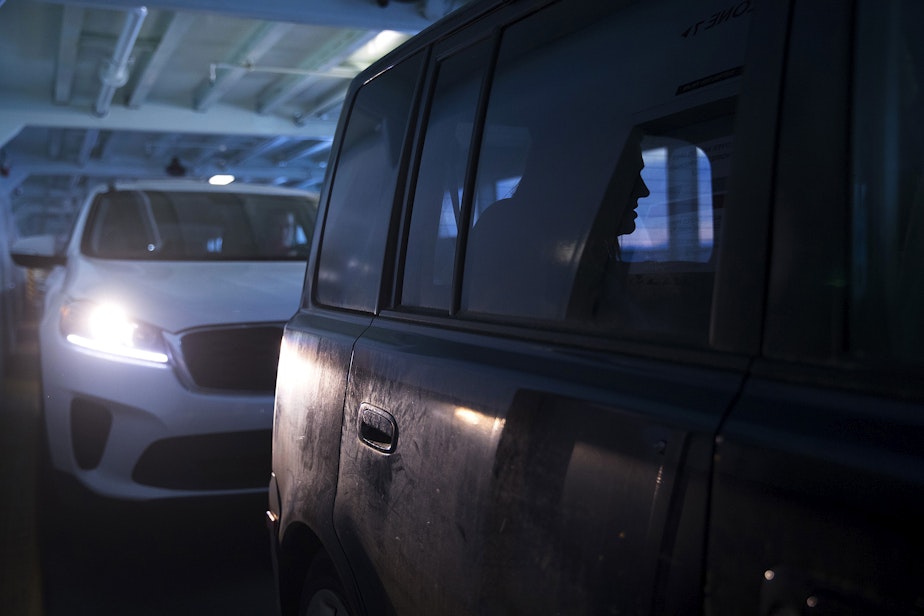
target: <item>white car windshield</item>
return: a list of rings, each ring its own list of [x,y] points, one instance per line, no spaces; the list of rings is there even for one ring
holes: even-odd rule
[[[119,190],[100,194],[93,203],[81,244],[81,251],[88,256],[107,259],[151,260],[305,260],[315,221],[315,204],[307,196],[251,193],[142,190]]]

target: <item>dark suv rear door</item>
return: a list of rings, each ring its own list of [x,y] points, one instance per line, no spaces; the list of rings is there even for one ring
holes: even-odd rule
[[[590,352],[576,352],[567,346],[456,332],[382,318],[357,344],[349,389],[336,506],[337,531],[348,553],[365,555],[397,613],[542,613],[552,604],[573,613],[596,613],[602,609],[646,613],[652,604],[683,611],[698,609],[700,564],[714,429],[741,382],[736,366],[695,366]],[[388,453],[376,449],[381,416],[392,422]]]

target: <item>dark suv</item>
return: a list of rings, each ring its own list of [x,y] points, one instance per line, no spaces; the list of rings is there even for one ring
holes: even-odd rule
[[[283,612],[375,614],[923,614],[924,610],[924,41],[924,4],[913,0],[653,1],[626,2],[519,0],[466,6],[378,62],[353,81],[336,135],[300,310],[287,324],[279,362],[269,511]]]

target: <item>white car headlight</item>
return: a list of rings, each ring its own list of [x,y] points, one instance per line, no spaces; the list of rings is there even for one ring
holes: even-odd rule
[[[159,329],[134,320],[115,304],[99,303],[84,301],[77,301],[65,305],[61,311],[61,329],[68,342],[81,347],[126,358],[161,363],[169,362],[166,347]]]

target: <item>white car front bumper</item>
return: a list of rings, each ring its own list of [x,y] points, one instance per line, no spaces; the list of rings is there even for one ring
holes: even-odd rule
[[[74,476],[83,486],[100,495],[120,499],[143,499],[265,492],[270,470],[270,455],[274,400],[272,395],[209,390],[198,391],[181,382],[173,363],[161,364],[120,359],[74,346],[57,333],[57,323],[43,323],[41,347],[44,413],[51,461],[54,468]]]

